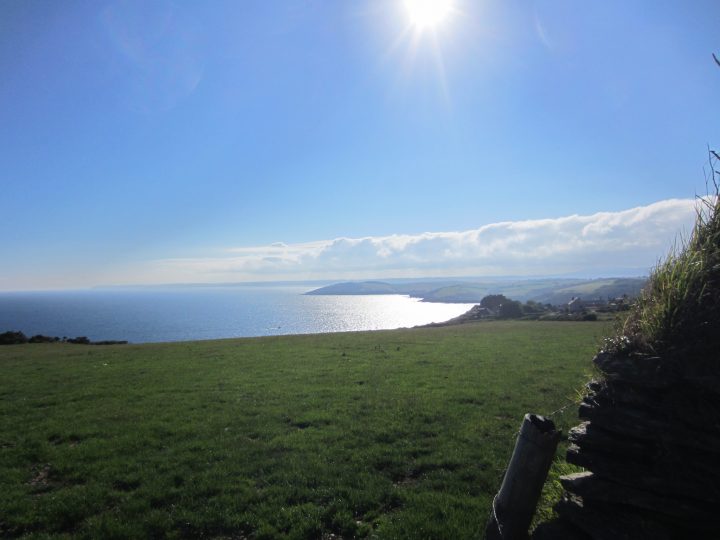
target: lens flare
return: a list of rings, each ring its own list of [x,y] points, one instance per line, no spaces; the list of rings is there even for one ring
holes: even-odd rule
[[[411,21],[414,26],[419,29],[431,28],[435,27],[439,24],[448,16],[452,9],[452,0],[405,0],[405,6]]]

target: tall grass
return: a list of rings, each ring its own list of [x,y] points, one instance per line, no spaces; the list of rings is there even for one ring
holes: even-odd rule
[[[656,267],[629,316],[624,322],[616,338],[609,340],[606,348],[615,352],[650,354],[671,358],[698,359],[720,350],[720,318],[718,311],[720,304],[720,198],[718,194],[718,171],[714,170],[719,157],[711,151],[709,176],[715,193],[697,199],[697,216],[695,226],[689,238],[680,239],[667,258]]]

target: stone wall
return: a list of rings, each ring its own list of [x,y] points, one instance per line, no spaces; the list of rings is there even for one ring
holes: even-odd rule
[[[588,385],[588,393],[580,405],[579,416],[583,422],[570,431],[567,461],[584,468],[583,472],[560,478],[565,491],[556,509],[560,519],[541,525],[533,535],[534,539],[558,538],[596,539],[720,539],[720,377],[714,373],[717,357],[708,362],[684,358],[669,359],[637,354],[627,355],[600,352],[593,361],[603,375]]]

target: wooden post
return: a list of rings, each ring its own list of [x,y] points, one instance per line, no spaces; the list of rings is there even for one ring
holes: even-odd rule
[[[561,435],[551,420],[538,415],[525,414],[512,456],[499,491],[494,500],[490,517],[486,527],[485,536],[486,540],[512,540],[527,539],[530,524]]]

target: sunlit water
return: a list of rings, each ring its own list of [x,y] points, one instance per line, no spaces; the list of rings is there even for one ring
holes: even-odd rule
[[[63,337],[87,336],[92,340],[126,340],[135,343],[275,335],[389,329],[439,322],[458,316],[471,308],[473,304],[450,304],[428,303],[400,295],[340,296],[306,296],[307,287],[285,286],[238,286],[232,287],[96,290],[62,292],[0,293],[0,331],[19,330],[28,335],[40,334]]]

